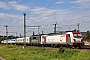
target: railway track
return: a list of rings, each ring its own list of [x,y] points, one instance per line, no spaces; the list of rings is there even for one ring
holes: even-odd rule
[[[47,47],[46,45],[45,47],[39,47],[39,46],[29,46],[28,44],[26,47],[30,48],[29,47],[32,47],[32,48],[38,48],[38,49],[49,49],[49,50],[58,50],[59,49],[59,47],[55,48],[55,47]],[[90,45],[85,45],[81,47],[80,50],[87,50],[87,51],[90,51]],[[14,45],[14,46],[22,46],[23,49],[23,45]],[[3,45],[5,45],[4,43]],[[73,49],[71,48],[71,49]],[[13,44],[12,45],[13,45]]]
[[[90,52],[90,45],[85,45],[81,47],[81,50],[86,50]]]
[[[54,48],[56,47],[44,47],[32,46],[26,46],[29,47],[41,49],[45,49],[54,50],[58,50],[59,48],[60,47]],[[79,50],[89,51],[90,53],[90,45],[84,45],[86,46],[82,46]],[[72,48],[71,47],[71,49],[72,49]]]
[[[59,48],[60,47],[54,48],[56,47],[45,47],[33,46],[26,46],[29,47],[41,49],[45,49],[54,50],[58,50]],[[83,46],[79,49],[82,50],[86,50],[90,51],[90,45],[86,45],[84,46]],[[66,47],[65,46],[65,48],[66,48]],[[72,49],[72,48],[71,47],[71,49]]]

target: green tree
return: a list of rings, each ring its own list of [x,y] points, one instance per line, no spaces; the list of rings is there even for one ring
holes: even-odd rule
[[[76,32],[78,30],[74,29],[73,31]]]
[[[88,30],[86,34],[86,39],[90,39],[90,32]]]
[[[72,30],[75,32],[79,32],[80,31],[76,29]]]

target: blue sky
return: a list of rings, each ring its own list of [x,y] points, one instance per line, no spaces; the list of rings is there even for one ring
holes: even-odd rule
[[[44,33],[48,33],[53,32],[53,28],[55,23],[57,22],[57,27],[61,27],[56,29],[59,31],[59,30],[61,31],[72,30],[77,29],[77,26],[80,22],[80,31],[88,31],[86,30],[90,31],[90,0],[26,0],[28,1],[24,0],[0,0],[0,26],[1,24],[0,29],[0,35],[6,35],[5,31],[6,31],[5,27],[3,26],[7,25],[9,26],[8,28],[8,32],[17,32],[17,36],[18,35],[22,34],[23,36],[23,13],[26,13],[26,25],[29,26],[40,26],[40,28],[39,32],[42,33],[40,32],[44,31]],[[27,36],[31,35],[34,30],[35,34],[39,33],[38,32],[38,31],[37,27],[27,27]],[[8,35],[15,35],[15,33],[8,33]],[[16,27],[13,27],[14,26]]]

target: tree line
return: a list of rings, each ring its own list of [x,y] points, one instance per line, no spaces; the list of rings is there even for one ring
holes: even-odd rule
[[[84,39],[82,40],[90,40],[90,31],[87,31],[86,36],[81,37]]]

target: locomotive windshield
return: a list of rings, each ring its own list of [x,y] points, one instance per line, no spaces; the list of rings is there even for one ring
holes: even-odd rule
[[[74,38],[81,38],[81,34],[73,34],[74,36]]]

